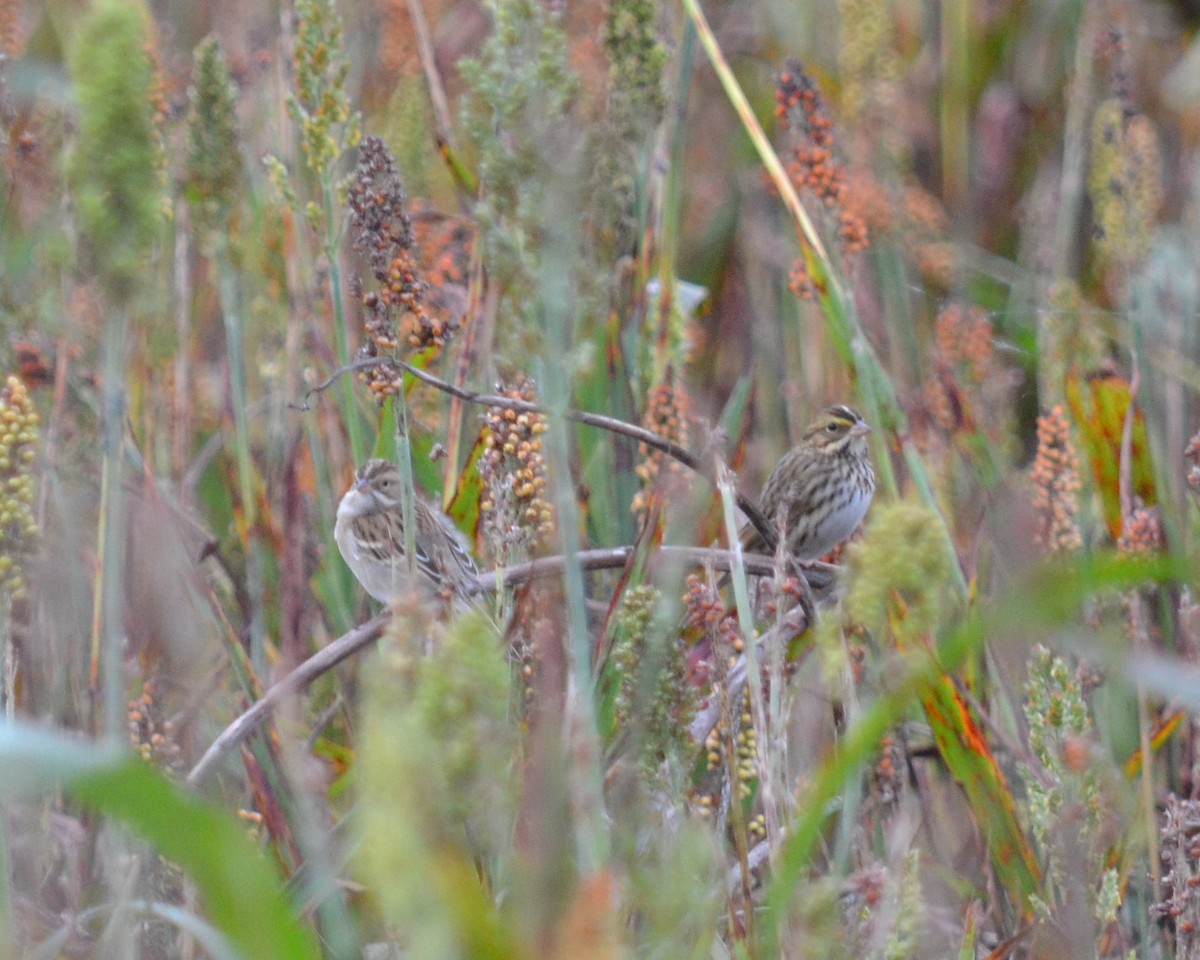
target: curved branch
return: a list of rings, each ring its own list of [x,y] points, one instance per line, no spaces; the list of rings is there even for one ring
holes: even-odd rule
[[[186,777],[185,784],[197,788],[212,772],[218,763],[261,725],[275,708],[290,696],[304,689],[325,673],[379,639],[391,616],[386,611],[339,637],[298,665],[293,671],[266,690],[263,696],[229,724],[212,743]],[[566,561],[560,556],[542,558],[479,575],[479,592],[494,591],[501,580],[507,587],[562,573]],[[733,552],[725,550],[671,546],[663,546],[656,549],[657,554],[693,565],[710,564],[714,569],[729,570]],[[586,570],[619,568],[627,563],[635,547],[620,547],[585,551],[577,555],[577,562]],[[837,567],[815,562],[801,564],[806,579],[817,597],[825,596],[832,586]],[[742,557],[746,572],[767,577],[775,572],[774,557],[747,554]]]
[[[547,415],[545,408],[529,401],[474,391],[449,383],[426,371],[398,359],[377,357],[357,360],[334,371],[328,378],[309,389],[300,403],[289,404],[293,409],[304,411],[311,409],[310,400],[313,395],[322,393],[347,373],[383,366],[396,368],[441,391],[470,403]],[[615,418],[593,413],[568,409],[562,413],[567,419],[629,437],[665,454],[713,483],[714,477],[695,455],[681,446],[647,429]],[[735,491],[737,505],[762,537],[768,551],[774,551],[777,542],[775,530],[753,500]]]
[[[309,685],[322,675],[355,653],[379,639],[391,613],[383,613],[349,631],[301,663],[290,673],[269,688],[259,700],[231,722],[213,742],[185,779],[187,786],[198,787],[221,760],[256,729],[283,700]]]

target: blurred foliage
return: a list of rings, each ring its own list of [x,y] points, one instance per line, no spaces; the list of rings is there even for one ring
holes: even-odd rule
[[[135,287],[156,236],[160,220],[161,142],[156,122],[158,87],[155,64],[151,57],[148,12],[131,0],[109,0],[98,4],[81,25],[71,58],[73,88],[78,96],[79,133],[70,157],[70,175],[82,233],[81,246],[105,284],[119,299],[127,296]]]

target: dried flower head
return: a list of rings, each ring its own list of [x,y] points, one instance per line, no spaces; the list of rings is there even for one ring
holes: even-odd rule
[[[39,433],[39,418],[24,383],[11,374],[0,392],[0,592],[17,599],[25,593],[24,562],[36,543],[38,529],[34,513],[36,483],[33,469]]]
[[[1083,543],[1076,517],[1078,507],[1077,494],[1081,486],[1079,475],[1079,460],[1070,436],[1070,425],[1061,406],[1057,406],[1038,418],[1037,428],[1038,448],[1031,475],[1035,490],[1035,507],[1038,518],[1037,541],[1053,553],[1065,553],[1080,549]]]
[[[498,562],[504,564],[529,551],[553,528],[553,512],[546,496],[546,465],[542,450],[542,437],[548,428],[544,414],[504,408],[490,408],[485,415],[484,451],[479,460],[478,470],[485,485],[480,507],[484,529]],[[520,374],[511,384],[498,384],[497,393],[508,398],[532,402],[537,400],[536,383]]]
[[[1139,506],[1132,510],[1123,522],[1117,546],[1120,553],[1132,556],[1147,557],[1154,556],[1162,552],[1165,542],[1159,511],[1156,507],[1145,507]]]
[[[359,116],[352,111],[346,82],[349,66],[343,47],[342,23],[333,0],[297,0],[295,7],[296,20],[294,61],[297,92],[288,100],[288,108],[300,129],[301,148],[309,168],[318,174],[326,174],[345,150],[356,145],[359,139]]]
[[[815,81],[799,62],[791,60],[780,75],[776,87],[776,114],[782,126],[790,131],[791,149],[786,171],[796,188],[813,196],[826,212],[826,228],[845,254],[863,251],[868,245],[867,220],[849,195],[847,168],[838,160],[832,120]],[[816,292],[806,265],[799,259],[792,269],[788,284],[800,299],[812,299]]]
[[[685,386],[669,374],[667,380],[652,389],[643,425],[654,433],[683,447],[688,444],[688,415],[690,400]],[[659,450],[649,448],[644,442],[639,448],[643,459],[636,471],[644,486],[635,497],[632,506],[633,513],[640,515],[648,509],[652,501],[668,502],[686,483],[686,472],[680,463]]]
[[[361,144],[358,163],[348,193],[354,247],[364,254],[379,290],[363,291],[361,281],[356,281],[353,288],[363,307],[366,336],[358,352],[361,359],[396,355],[402,341],[414,349],[441,348],[458,328],[457,320],[428,307],[429,286],[418,267],[413,223],[407,212],[405,194],[394,159],[381,139],[368,135]],[[379,401],[399,391],[402,382],[399,370],[383,364],[363,370],[363,378]]]
[[[359,157],[348,193],[354,248],[365,254],[372,274],[381,285],[386,286],[391,279],[393,263],[398,252],[411,249],[413,245],[413,227],[405,208],[406,197],[394,159],[381,138],[367,135],[359,148]]]
[[[1161,854],[1166,870],[1162,879],[1165,899],[1149,907],[1151,916],[1168,922],[1174,927],[1176,957],[1194,957],[1200,947],[1200,844],[1196,841],[1200,833],[1200,799],[1181,799],[1172,792],[1167,798],[1161,831]]]

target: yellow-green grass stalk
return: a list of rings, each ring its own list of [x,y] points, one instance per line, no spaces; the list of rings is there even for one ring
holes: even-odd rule
[[[344,298],[344,285],[340,260],[340,248],[342,235],[340,206],[337,201],[333,170],[328,166],[320,172],[324,224],[323,251],[328,262],[330,294],[335,328],[335,344],[339,363],[344,367],[351,362]],[[355,378],[347,375],[341,378],[342,407],[352,455],[357,466],[366,458],[367,446],[363,417],[358,405],[354,390]]]
[[[100,281],[108,310],[102,338],[102,492],[98,525],[99,564],[94,585],[91,679],[92,694],[103,698],[103,729],[113,741],[124,739],[126,728],[123,664],[125,644],[125,547],[124,434],[128,399],[126,345],[132,306],[144,282],[144,272],[161,225],[161,143],[152,102],[156,73],[146,51],[151,42],[148,12],[134,0],[105,0],[95,5],[81,25],[69,60],[78,109],[78,135],[68,168],[77,211],[80,259]]]
[[[949,529],[937,503],[928,473],[918,453],[907,438],[907,422],[899,403],[894,386],[859,326],[852,302],[828,253],[810,217],[723,54],[696,0],[682,0],[684,8],[692,22],[726,93],[772,181],[797,225],[804,243],[803,257],[820,293],[820,300],[832,339],[844,361],[854,369],[869,421],[879,427],[890,426],[899,440],[906,466],[922,501],[937,512],[945,532],[946,549],[955,555]],[[886,443],[880,438],[875,441],[875,461],[883,487],[893,497],[898,495],[899,487]],[[967,583],[956,562],[953,568],[961,592],[966,595]]]
[[[758,645],[739,535],[733,475],[731,471],[722,466],[717,481],[721,497],[726,536],[732,555],[731,576],[737,608],[738,623],[743,637],[747,671],[747,683],[755,732],[760,796],[762,801],[768,837],[773,850],[781,835],[780,797],[787,788],[781,753],[773,749],[774,743],[782,743],[784,739],[781,713],[777,709],[769,712],[763,693],[763,677],[758,655]],[[772,705],[779,708],[779,689],[782,684],[782,641],[770,653],[773,668],[770,677]],[[735,788],[733,803],[739,802]]]
[[[309,222],[321,226],[322,248],[328,266],[331,303],[335,327],[335,345],[339,362],[343,367],[351,361],[344,300],[345,292],[340,257],[344,220],[338,196],[337,167],[347,151],[359,144],[361,117],[352,110],[347,85],[349,65],[344,48],[343,28],[334,0],[298,0],[295,4],[296,34],[294,55],[296,88],[287,104],[299,129],[301,149],[309,169],[316,175],[321,201],[308,204],[303,213]],[[344,377],[341,386],[342,412],[354,461],[359,464],[368,453],[362,412],[357,405],[352,378]]]
[[[261,673],[266,667],[265,640],[266,629],[263,602],[264,585],[262,549],[257,529],[256,472],[252,456],[248,412],[247,374],[245,360],[245,331],[242,317],[239,278],[229,258],[228,242],[224,234],[217,234],[213,254],[219,300],[225,332],[234,423],[234,446],[241,511],[237,526],[245,553],[245,563],[249,609],[249,646],[256,669]]]
[[[698,0],[682,0],[684,9],[695,28],[701,44],[707,53],[724,91],[745,129],[774,186],[778,189],[786,207],[795,220],[803,238],[817,258],[821,270],[813,275],[830,284],[840,298],[844,299],[839,280],[827,251],[810,217],[731,69],[699,5]]]
[[[565,560],[563,580],[567,621],[567,650],[573,696],[568,697],[565,745],[573,761],[569,779],[577,814],[575,837],[580,866],[585,875],[601,870],[610,859],[610,841],[604,821],[603,779],[600,762],[601,752],[590,635],[585,616],[585,594],[582,571],[576,559],[580,550],[579,519],[570,469],[569,425],[563,414],[569,407],[568,373],[564,368],[565,348],[555,352],[554,345],[538,360],[537,381],[543,385],[548,421],[546,444],[559,546]],[[543,328],[565,339],[566,323],[558,316],[549,318]],[[551,282],[543,290],[543,304],[566,302]]]

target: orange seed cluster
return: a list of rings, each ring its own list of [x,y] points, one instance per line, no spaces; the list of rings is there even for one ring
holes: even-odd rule
[[[139,696],[127,704],[128,724],[131,746],[145,761],[159,767],[170,774],[179,774],[182,769],[182,751],[177,741],[174,725],[170,720],[161,718],[161,711],[158,705],[155,684],[151,681],[146,681]]]
[[[698,628],[706,632],[720,622],[725,612],[724,608],[717,593],[698,574],[692,573],[687,576],[685,593],[683,599],[687,625]]]
[[[1131,556],[1148,557],[1161,553],[1165,542],[1159,511],[1155,508],[1139,507],[1132,510],[1124,520],[1121,533],[1118,539],[1118,552]]]
[[[776,116],[792,134],[791,157],[787,165],[788,176],[798,189],[809,192],[830,212],[842,250],[846,254],[860,252],[868,246],[869,238],[867,222],[858,206],[851,201],[846,167],[837,159],[833,123],[815,81],[799,62],[792,60],[780,75],[776,87]],[[816,291],[804,263],[798,260],[789,277],[789,285],[796,296],[802,299],[814,299]]]
[[[363,291],[360,280],[353,290],[363,306],[366,337],[359,351],[360,360],[394,355],[403,342],[413,349],[441,348],[459,327],[457,318],[446,312],[428,308],[428,285],[418,265],[414,229],[406,208],[407,201],[394,160],[379,137],[366,137],[361,144],[359,160],[347,194],[355,248],[366,257],[371,273],[378,284],[378,291]],[[367,368],[362,376],[379,401],[398,392],[402,383],[399,372],[385,363]]]
[[[925,403],[932,419],[941,429],[949,433],[976,428],[972,400],[981,398],[981,387],[998,382],[1002,374],[997,368],[992,324],[985,311],[977,307],[965,308],[957,304],[949,304],[941,310],[935,322],[934,364],[937,376],[929,378],[924,385]]]
[[[947,362],[968,365],[975,381],[982,383],[990,373],[995,354],[992,324],[986,312],[977,306],[966,309],[959,305],[953,304],[946,307],[940,312],[935,324],[935,336],[938,351]]]
[[[684,385],[669,378],[652,390],[643,425],[654,433],[685,448],[688,442],[688,414],[690,399]],[[659,450],[650,448],[644,443],[639,446],[643,459],[636,470],[644,488],[635,496],[632,506],[633,513],[641,515],[648,509],[653,498],[668,498],[684,482],[685,472],[680,463]]]
[[[480,505],[485,527],[500,555],[507,560],[516,549],[527,549],[553,527],[553,511],[545,496],[547,483],[545,459],[542,450],[542,436],[547,430],[546,417],[540,413],[495,407],[485,413],[485,449],[477,467],[486,487]],[[496,392],[509,399],[533,402],[537,399],[536,384],[520,375],[511,385],[499,384]]]
[[[799,300],[816,301],[819,291],[802,259],[796,259],[789,273],[789,289]]]
[[[776,88],[776,116],[797,135],[797,139],[788,168],[789,175],[797,186],[807,189],[830,208],[840,205],[845,198],[847,171],[834,157],[835,141],[832,122],[815,81],[799,62],[791,61],[780,76]]]
[[[879,757],[873,772],[872,794],[878,802],[885,804],[895,803],[901,794],[905,780],[903,747],[894,734],[889,733],[881,740]]]

